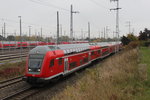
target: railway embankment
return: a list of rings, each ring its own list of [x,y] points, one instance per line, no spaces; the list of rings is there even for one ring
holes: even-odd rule
[[[11,78],[19,76],[24,74],[25,68],[25,61],[21,61],[23,62],[9,63],[8,63],[1,65],[0,66],[0,81],[6,80]]]
[[[150,48],[139,48],[141,49],[124,50],[117,54],[109,57],[100,62],[100,64],[97,64],[93,66],[89,67],[84,70],[77,72],[77,73],[62,79],[55,83],[47,84],[45,87],[41,88],[30,89],[30,87],[29,86],[29,90],[23,91],[22,96],[18,98],[24,98],[24,96],[28,100],[41,100],[39,99],[48,100],[101,100],[149,100],[150,98],[149,94],[150,92]],[[24,70],[25,62],[21,62],[14,64],[10,64],[0,67],[0,70],[4,72],[2,73],[1,73],[0,77],[3,77],[0,79],[6,79],[20,75],[22,75]],[[7,83],[5,87],[2,85],[1,93],[5,93],[0,95],[0,97],[5,97],[5,96],[10,94],[17,90],[20,94],[20,90],[21,90],[27,87],[28,89],[28,84],[17,79],[17,80],[12,81]],[[6,68],[7,69],[11,69],[9,68],[13,68],[13,70],[7,72]],[[17,95],[13,97],[17,98],[21,95]],[[14,69],[14,68],[21,68],[18,70]],[[11,84],[8,87],[7,84]],[[7,74],[10,73],[12,74]]]
[[[150,92],[150,48],[141,48],[139,49],[134,49],[125,51],[122,53],[111,57],[107,59],[102,63],[101,63],[94,68],[89,70],[87,68],[86,73],[81,79],[80,79],[74,83],[74,85],[69,86],[61,92],[52,98],[52,100],[149,100],[150,98],[149,94]]]

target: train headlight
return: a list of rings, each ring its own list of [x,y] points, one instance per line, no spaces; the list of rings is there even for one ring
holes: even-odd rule
[[[28,70],[31,71],[31,69]]]
[[[38,69],[38,73],[39,72],[42,70]]]

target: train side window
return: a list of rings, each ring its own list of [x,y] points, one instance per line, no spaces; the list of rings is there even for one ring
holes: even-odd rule
[[[76,62],[72,62],[71,64],[70,62],[70,67],[71,69],[76,67],[77,65],[77,63]]]
[[[88,58],[84,58],[83,61],[84,63],[88,62]]]
[[[60,65],[62,65],[62,58],[59,58],[58,63]]]
[[[94,51],[93,52],[92,50],[91,55],[94,55]]]
[[[80,62],[80,66],[83,62],[83,61],[81,58]]]
[[[102,53],[100,52],[102,51],[98,50],[98,54]]]
[[[54,65],[54,60],[53,58],[50,62],[50,63],[49,67],[53,67]]]

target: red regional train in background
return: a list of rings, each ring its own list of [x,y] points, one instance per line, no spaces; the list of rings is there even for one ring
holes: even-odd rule
[[[88,44],[90,43],[78,44],[72,44],[54,45],[38,46],[31,50],[27,58],[26,66],[25,77],[22,79],[28,82],[30,84],[34,85],[46,82],[61,76],[65,76],[78,70],[82,68],[91,63],[93,63],[91,62],[100,58],[103,58],[111,54],[119,51],[122,47],[122,46],[121,42],[103,42],[101,43],[96,43]]]
[[[13,41],[1,41],[0,44],[0,49],[16,48],[24,47],[22,48],[33,47],[43,45],[55,45],[55,43],[53,42],[46,42],[32,41],[28,42],[30,41],[24,42],[20,43],[22,42],[19,42],[15,41],[17,42]],[[76,44],[81,43],[88,43],[88,41],[74,41],[72,42],[62,42],[59,44],[75,44],[78,43]]]

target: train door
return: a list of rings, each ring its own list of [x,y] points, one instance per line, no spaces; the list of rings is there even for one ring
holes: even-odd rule
[[[68,66],[69,68],[68,63],[68,58],[64,58],[64,74],[68,72]]]
[[[89,62],[91,59],[91,52],[89,52],[88,57]]]

